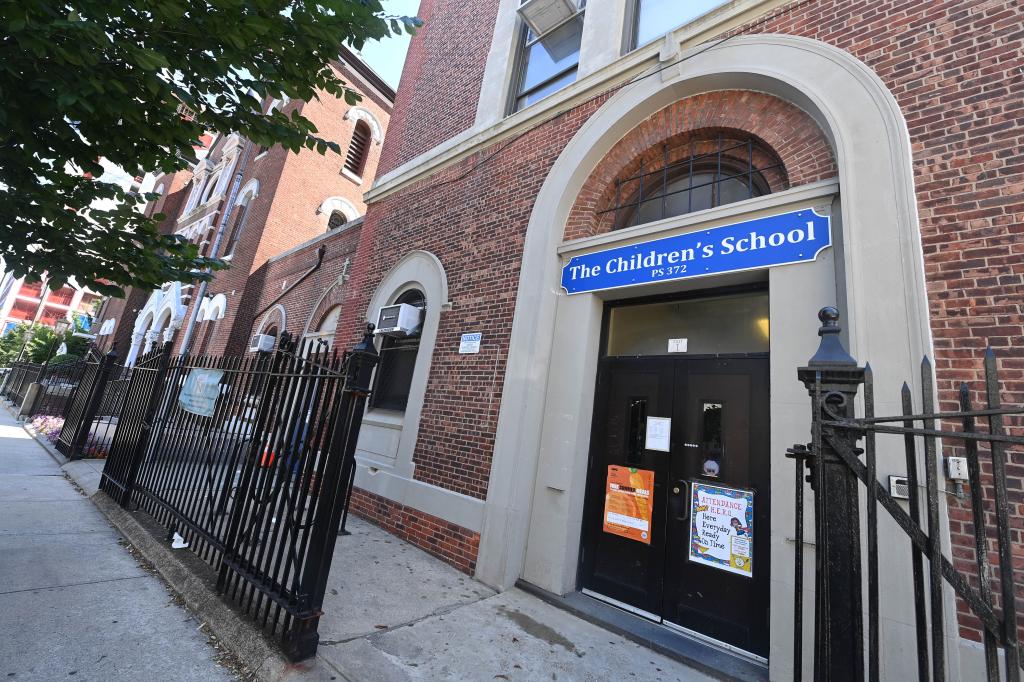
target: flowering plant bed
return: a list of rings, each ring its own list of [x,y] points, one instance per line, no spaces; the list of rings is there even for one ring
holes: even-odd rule
[[[30,424],[34,431],[42,436],[52,445],[56,444],[65,421],[64,417],[52,416],[38,416],[33,418]],[[95,434],[90,433],[82,449],[82,458],[93,459],[105,459],[108,455],[105,442],[97,438]]]

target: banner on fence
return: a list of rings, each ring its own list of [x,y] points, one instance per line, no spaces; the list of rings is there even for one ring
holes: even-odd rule
[[[225,373],[221,370],[196,368],[191,370],[182,387],[178,400],[178,404],[182,410],[205,417],[213,417],[219,392],[220,381]]]
[[[754,493],[750,490],[741,490],[695,482],[692,486],[689,560],[752,578],[753,523]]]

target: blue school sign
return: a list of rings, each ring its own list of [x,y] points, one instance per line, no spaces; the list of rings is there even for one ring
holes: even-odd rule
[[[822,250],[831,245],[830,217],[822,216],[809,208],[787,213],[572,257],[563,268],[561,284],[569,295],[651,283],[764,268],[794,263],[813,261]]]

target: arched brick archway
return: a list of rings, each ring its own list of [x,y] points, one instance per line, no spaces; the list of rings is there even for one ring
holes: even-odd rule
[[[832,148],[814,120],[796,106],[777,97],[755,91],[721,90],[684,98],[662,109],[634,128],[618,141],[584,183],[567,221],[564,237],[566,241],[600,234],[612,229],[612,221],[604,211],[614,200],[616,179],[635,174],[642,164],[649,165],[667,143],[677,156],[685,151],[687,142],[701,143],[721,135],[729,142],[754,137],[761,153],[775,156],[784,170],[783,177],[771,178],[772,192],[837,176]]]
[[[344,287],[334,283],[324,291],[316,305],[315,305],[303,331],[304,334],[318,329],[327,313],[337,306],[342,304],[344,297]]]

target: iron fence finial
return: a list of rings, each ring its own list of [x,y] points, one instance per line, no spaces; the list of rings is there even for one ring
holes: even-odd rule
[[[818,317],[822,324],[818,331],[820,341],[818,349],[809,362],[808,366],[857,366],[856,360],[847,351],[838,336],[842,330],[838,323],[841,315],[836,307],[826,306],[819,311]]]

